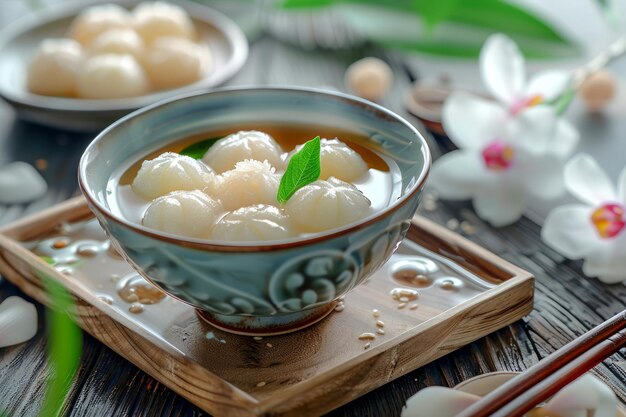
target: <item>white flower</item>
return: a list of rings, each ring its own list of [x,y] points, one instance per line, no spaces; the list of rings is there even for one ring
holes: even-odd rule
[[[496,34],[489,37],[482,48],[480,56],[480,68],[483,81],[489,92],[507,108],[510,114],[515,115],[538,104],[549,102],[559,96],[565,89],[570,81],[570,73],[563,71],[553,70],[537,73],[528,83],[526,79],[524,59],[516,44],[509,38],[501,34]]]
[[[537,106],[526,111],[518,117],[511,118],[507,111],[496,103],[464,93],[455,93],[446,101],[443,111],[443,122],[447,133],[459,149],[443,156],[434,163],[430,183],[443,199],[473,199],[474,207],[479,216],[496,226],[502,226],[512,223],[521,217],[529,195],[547,199],[558,197],[564,191],[562,173],[565,157],[572,153],[578,139],[578,132],[566,122],[560,123],[554,111],[546,106]]]
[[[520,218],[525,208],[529,195],[544,199],[556,198],[564,192],[562,172],[566,158],[572,153],[578,141],[578,132],[566,121],[559,118],[553,107],[542,103],[553,99],[561,93],[569,81],[569,76],[566,72],[552,71],[539,74],[526,85],[525,78],[524,60],[515,43],[503,35],[493,35],[486,42],[481,52],[480,62],[482,75],[489,90],[499,101],[491,100],[461,92],[454,93],[447,99],[442,112],[443,125],[447,134],[459,149],[442,157],[434,164],[431,182],[441,197],[451,199],[471,199],[479,216],[496,226],[502,226],[512,223]]]
[[[609,177],[588,154],[579,154],[568,163],[565,170],[565,186],[570,193],[583,202],[583,204],[573,204],[557,207],[547,217],[542,230],[542,237],[545,242],[567,257],[573,259],[584,258],[583,271],[587,276],[597,276],[602,282],[615,283],[626,280],[626,167],[622,170],[616,189]]]
[[[15,296],[11,296],[4,300],[0,305],[0,348],[22,343],[30,339],[36,334],[38,326],[37,311],[35,306],[19,297]]]

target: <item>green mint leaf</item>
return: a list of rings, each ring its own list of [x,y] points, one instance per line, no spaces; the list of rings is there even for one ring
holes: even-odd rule
[[[206,139],[188,146],[178,153],[182,155],[188,156],[194,159],[201,159],[211,146],[215,143],[222,138],[218,137],[216,138]]]
[[[279,203],[284,203],[299,189],[317,180],[320,176],[321,164],[320,160],[321,148],[321,141],[319,135],[313,139],[305,143],[299,151],[293,155],[284,174],[281,179],[277,195],[277,199]]]

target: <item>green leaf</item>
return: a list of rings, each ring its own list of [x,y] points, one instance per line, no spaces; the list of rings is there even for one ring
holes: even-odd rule
[[[221,138],[221,137],[206,139],[188,146],[178,153],[181,155],[185,155],[191,157],[195,159],[201,159],[211,146]]]
[[[520,35],[534,37],[540,39],[563,43],[569,43],[565,38],[548,24],[529,12],[515,5],[499,0],[473,0],[460,2],[449,17],[450,21],[467,24],[513,35]]]
[[[454,11],[459,0],[439,0],[435,1],[431,0],[414,0],[415,8],[422,18],[425,26],[425,30],[427,34],[431,33],[438,24],[448,18]]]
[[[55,417],[61,415],[64,403],[67,397],[80,362],[82,343],[82,334],[80,329],[75,325],[70,316],[70,312],[75,308],[71,295],[59,284],[51,279],[46,278],[45,282],[52,304],[52,309],[47,309],[48,337],[48,355],[49,373],[47,390],[40,415]]]
[[[575,88],[569,88],[563,92],[560,96],[554,99],[551,103],[554,107],[557,114],[563,114],[577,93]]]
[[[337,2],[337,0],[283,0],[282,3],[279,3],[278,6],[285,9],[308,8],[321,8],[329,6]]]
[[[320,176],[321,166],[320,156],[321,152],[321,141],[319,135],[313,139],[305,143],[300,150],[291,157],[287,168],[281,179],[277,195],[277,199],[279,203],[284,203],[299,189],[317,180]]]
[[[530,58],[569,58],[580,55],[580,47],[553,27],[549,22],[517,5],[504,0],[401,0],[324,0],[320,2],[313,0],[283,0],[291,8],[305,8],[335,6],[352,27],[366,37],[380,45],[399,49],[453,57],[477,57],[481,47],[487,37],[494,32],[504,33],[516,41],[525,55]],[[432,29],[436,24],[437,30]]]
[[[56,261],[50,257],[46,256],[39,256],[43,261],[50,265],[55,265],[56,263]]]
[[[388,42],[376,42],[383,47],[409,52],[417,52],[434,55],[441,55],[449,57],[466,58],[474,58],[478,56],[482,47],[482,43],[474,44],[467,44],[447,42],[431,41],[401,42],[392,42],[386,41]]]

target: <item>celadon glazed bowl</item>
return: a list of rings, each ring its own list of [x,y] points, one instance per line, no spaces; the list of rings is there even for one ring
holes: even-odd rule
[[[426,142],[416,129],[400,117],[378,105],[351,96],[311,89],[281,88],[237,88],[198,93],[172,99],[139,110],[119,120],[99,134],[86,150],[80,162],[79,171],[80,187],[96,217],[123,255],[140,274],[169,294],[196,307],[204,319],[224,330],[246,334],[277,334],[298,329],[318,321],[332,311],[337,299],[361,283],[387,261],[405,235],[418,206],[420,194],[430,168],[431,158]],[[234,129],[256,123],[316,124],[360,133],[368,142],[361,144],[394,161],[398,168],[392,171],[394,185],[399,195],[386,208],[352,224],[309,237],[258,243],[215,241],[182,237],[150,229],[114,214],[107,203],[107,184],[115,169],[126,160],[139,158],[178,139],[218,129]]]

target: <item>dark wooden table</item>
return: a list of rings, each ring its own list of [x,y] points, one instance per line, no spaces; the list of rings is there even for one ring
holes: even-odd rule
[[[450,219],[465,220],[475,227],[475,232],[466,236],[506,259],[532,272],[536,277],[535,310],[526,318],[400,378],[332,412],[331,416],[398,416],[406,398],[428,385],[452,386],[472,376],[493,371],[522,371],[577,336],[626,307],[626,286],[620,285],[608,286],[582,275],[580,263],[567,261],[540,242],[538,226],[526,218],[507,228],[494,229],[478,219],[468,204],[452,204],[439,202],[436,210],[421,213],[439,223],[446,224]],[[174,393],[85,333],[81,365],[64,407],[65,416],[201,416],[207,414]],[[362,48],[351,53],[326,51],[306,52],[262,35],[252,42],[250,59],[243,71],[227,84],[231,85],[254,84],[280,84],[330,87],[342,90],[344,69],[362,55],[376,55],[391,63],[397,78],[393,90],[383,104],[417,123],[403,108],[404,97],[412,80],[402,56],[370,48]],[[39,167],[50,187],[45,197],[29,205],[0,206],[0,224],[5,224],[78,194],[76,178],[77,163],[83,150],[95,134],[80,134],[51,129],[18,120],[10,107],[0,102],[0,166],[11,161],[26,161]],[[39,333],[30,342],[0,350],[0,410],[6,410],[9,416],[37,416],[44,392],[46,375],[46,336],[44,331],[43,310],[40,306],[41,320]],[[616,354],[596,368],[596,373],[613,387],[622,401],[626,400],[626,361],[623,354]],[[4,0],[0,6],[1,23],[11,16],[26,12],[23,4],[14,0]],[[0,280],[0,300],[11,295],[24,295],[8,282]],[[436,143],[430,143],[434,154],[438,153]]]

